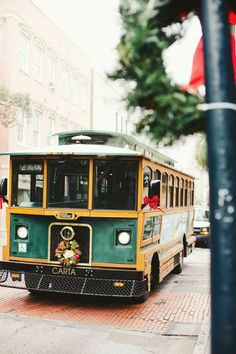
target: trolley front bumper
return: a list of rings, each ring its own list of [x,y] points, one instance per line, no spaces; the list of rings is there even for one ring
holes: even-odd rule
[[[26,289],[36,291],[58,292],[62,293],[88,295],[124,297],[140,297],[146,292],[147,286],[147,281],[144,277],[143,272],[128,270],[121,270],[85,267],[64,267],[56,265],[41,265],[32,263],[0,262],[0,286]]]

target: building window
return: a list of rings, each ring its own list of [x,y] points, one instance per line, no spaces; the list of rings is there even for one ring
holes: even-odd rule
[[[20,44],[20,69],[27,73],[29,72],[29,45],[30,39],[23,33],[21,33]]]
[[[48,123],[47,138],[47,143],[48,145],[52,145],[53,143],[53,135],[55,131],[55,119],[53,117],[49,117],[48,119]]]
[[[73,77],[72,84],[72,102],[74,105],[78,105],[79,101],[79,81],[77,77]]]
[[[68,97],[68,71],[67,69],[63,69],[62,72],[62,88],[61,86],[62,90],[61,93],[62,97],[67,99]]]
[[[82,98],[81,97],[82,103],[82,109],[85,111],[87,111],[88,99],[88,89],[87,84],[83,83],[82,86],[82,90],[81,94]]]
[[[34,145],[36,147],[40,145],[40,141],[41,127],[42,114],[41,112],[36,110],[34,113],[33,122],[33,147]]]
[[[43,60],[44,52],[42,48],[38,46],[36,46],[35,51],[35,58],[34,75],[35,79],[41,82],[43,81]]]
[[[54,90],[56,89],[56,60],[52,57],[50,57],[48,63],[48,81],[49,89]]]
[[[26,141],[27,127],[27,121],[25,115],[23,111],[19,109],[17,113],[17,125],[16,123],[17,129],[17,142],[21,144],[26,145]]]

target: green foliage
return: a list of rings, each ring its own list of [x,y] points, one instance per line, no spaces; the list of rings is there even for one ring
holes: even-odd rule
[[[165,144],[170,144],[183,135],[187,135],[204,130],[203,114],[195,108],[202,100],[201,96],[193,95],[187,92],[181,91],[179,87],[171,82],[166,73],[162,58],[164,49],[168,48],[175,40],[183,35],[184,29],[182,21],[177,18],[177,14],[182,10],[189,12],[190,8],[189,1],[165,0],[123,0],[120,7],[120,13],[123,26],[123,34],[117,48],[119,56],[119,63],[117,69],[108,76],[115,80],[123,80],[130,85],[125,99],[129,109],[141,107],[142,117],[136,126],[137,133],[145,132],[152,138],[157,141],[164,140]],[[184,8],[179,5],[180,3],[184,4]],[[194,2],[198,6],[198,1]]]
[[[16,93],[10,93],[8,89],[6,87],[2,86],[0,88],[0,123],[6,127],[11,125],[15,123],[16,120],[17,110],[20,109],[22,110],[26,117],[26,119],[30,119],[31,115],[32,115],[31,102],[30,96],[28,94]]]

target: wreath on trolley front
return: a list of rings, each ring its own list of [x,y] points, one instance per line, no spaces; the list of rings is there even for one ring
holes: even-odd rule
[[[61,265],[70,266],[75,265],[79,263],[81,259],[81,252],[79,244],[74,240],[70,241],[62,240],[58,245],[55,251],[55,255]]]

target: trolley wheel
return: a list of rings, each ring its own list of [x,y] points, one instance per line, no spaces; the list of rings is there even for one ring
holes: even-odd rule
[[[180,256],[180,261],[178,265],[173,269],[173,272],[174,274],[178,274],[182,273],[183,269],[183,255]]]
[[[151,290],[155,290],[158,287],[159,283],[159,270],[160,272],[159,265],[159,260],[157,256],[158,255],[154,255],[152,260],[151,269]]]

